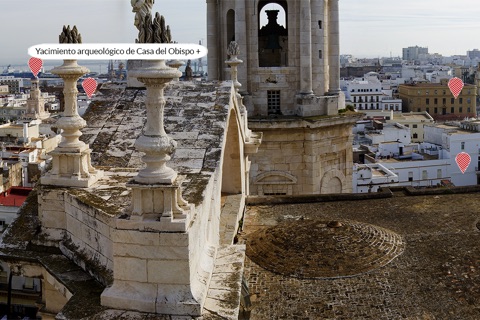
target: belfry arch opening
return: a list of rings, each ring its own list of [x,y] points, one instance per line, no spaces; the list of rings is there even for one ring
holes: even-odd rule
[[[258,6],[258,45],[259,67],[278,67],[287,66],[288,52],[288,24],[287,17],[288,11],[287,2],[279,0],[280,1],[259,1]]]

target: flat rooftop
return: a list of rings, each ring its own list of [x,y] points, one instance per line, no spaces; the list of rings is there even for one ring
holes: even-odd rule
[[[452,125],[442,124],[439,124],[434,126],[434,127],[443,129],[448,130],[452,130],[452,132],[448,132],[446,133],[452,135],[457,134],[474,134],[479,133],[478,131],[468,130],[463,129],[460,127]]]
[[[480,319],[480,216],[479,212],[480,198],[478,193],[452,195],[406,196],[401,192],[395,192],[393,198],[346,201],[286,204],[250,205],[247,210],[241,240],[246,242],[257,231],[284,223],[294,225],[299,221],[332,221],[346,219],[360,223],[370,224],[379,230],[389,230],[402,238],[405,246],[403,253],[384,266],[357,275],[336,278],[304,279],[268,271],[251,260],[248,245],[245,275],[249,285],[251,305],[250,320],[279,319],[459,319],[466,320]],[[356,255],[360,259],[368,253],[358,252],[355,245],[347,245],[341,247],[342,254],[327,254],[315,261],[320,266],[339,264],[343,255],[350,257]],[[296,239],[291,236],[292,250],[287,252],[297,259],[305,259],[314,254],[298,248],[293,248]],[[321,233],[316,233],[317,237],[310,237],[320,246],[323,240]],[[339,233],[338,243],[345,244],[344,235]],[[310,249],[316,250],[314,245],[308,245]]]
[[[196,204],[201,201],[203,190],[220,162],[221,153],[225,131],[225,124],[228,114],[230,87],[219,86],[218,82],[180,82],[171,82],[165,89],[165,96],[164,123],[167,134],[177,142],[177,147],[171,160],[166,165],[176,170],[178,174],[186,177],[182,185],[184,191],[183,196],[188,202]],[[89,108],[83,116],[88,125],[81,130],[83,134],[80,139],[91,146],[92,165],[103,169],[116,168],[116,172],[123,172],[121,180],[131,179],[144,164],[141,160],[143,154],[135,149],[134,144],[140,134],[146,121],[145,90],[125,88],[125,85],[103,85],[101,91],[90,104]]]
[[[395,116],[394,117],[393,121],[400,120],[400,121],[403,120],[426,120],[434,122],[433,121],[433,119],[429,117],[425,114],[413,114],[415,113],[410,114],[406,113],[407,114],[403,114]]]

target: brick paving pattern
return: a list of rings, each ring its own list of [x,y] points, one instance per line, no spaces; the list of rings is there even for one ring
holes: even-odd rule
[[[280,224],[259,230],[250,235],[247,242],[248,254],[249,258],[257,264],[272,272],[300,278],[332,278],[350,276],[370,271],[383,266],[402,253],[404,249],[404,244],[400,236],[386,229],[363,223],[347,220],[328,221],[315,219],[303,219]]]
[[[259,229],[299,219],[317,219],[334,220],[349,219],[367,223],[391,230],[401,235],[406,244],[404,253],[385,266],[364,274],[350,277],[333,279],[299,279],[268,271],[246,258],[245,277],[249,284],[250,298],[252,305],[249,315],[251,320],[282,319],[429,319],[461,320],[480,319],[480,232],[477,226],[479,222],[480,194],[475,194],[402,197],[387,199],[286,205],[252,206],[247,209],[241,241],[246,241],[252,233]]]

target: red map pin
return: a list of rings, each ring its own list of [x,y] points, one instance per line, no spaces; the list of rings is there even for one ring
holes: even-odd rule
[[[28,64],[34,76],[37,77],[38,74],[43,65],[43,63],[42,59],[41,59],[33,57],[29,59]]]
[[[95,91],[97,87],[97,82],[94,78],[88,77],[90,78],[86,78],[82,83],[82,86],[85,92],[90,99],[92,95]]]
[[[448,86],[455,99],[458,97],[464,86],[464,85],[463,81],[459,78],[457,77],[453,77],[455,78],[450,79],[448,83]]]
[[[463,175],[471,162],[471,157],[468,153],[462,152],[458,154],[457,155],[455,159],[458,166],[462,172]]]

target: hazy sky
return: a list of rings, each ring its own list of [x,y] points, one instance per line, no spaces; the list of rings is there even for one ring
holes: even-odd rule
[[[480,6],[478,0],[402,0],[398,1],[390,0],[340,0],[341,32],[341,52],[354,54],[356,56],[368,56],[372,57],[389,56],[391,51],[393,56],[400,56],[402,47],[417,46],[429,47],[429,53],[439,53],[444,55],[465,54],[468,49],[480,48]]]
[[[396,56],[401,55],[401,48],[416,45],[429,47],[429,52],[437,52],[444,55],[465,54],[468,49],[480,48],[480,6],[477,0],[340,0],[341,38],[341,52],[353,54],[358,57]],[[0,68],[10,64],[26,64],[28,59],[27,48],[32,45],[42,43],[57,43],[63,24],[77,25],[84,42],[100,43],[105,42],[133,42],[137,35],[137,30],[133,25],[134,15],[131,11],[130,0],[0,0]],[[206,40],[206,0],[155,0],[154,10],[166,16],[167,23],[171,26],[173,38],[179,42],[196,43],[200,40]]]

